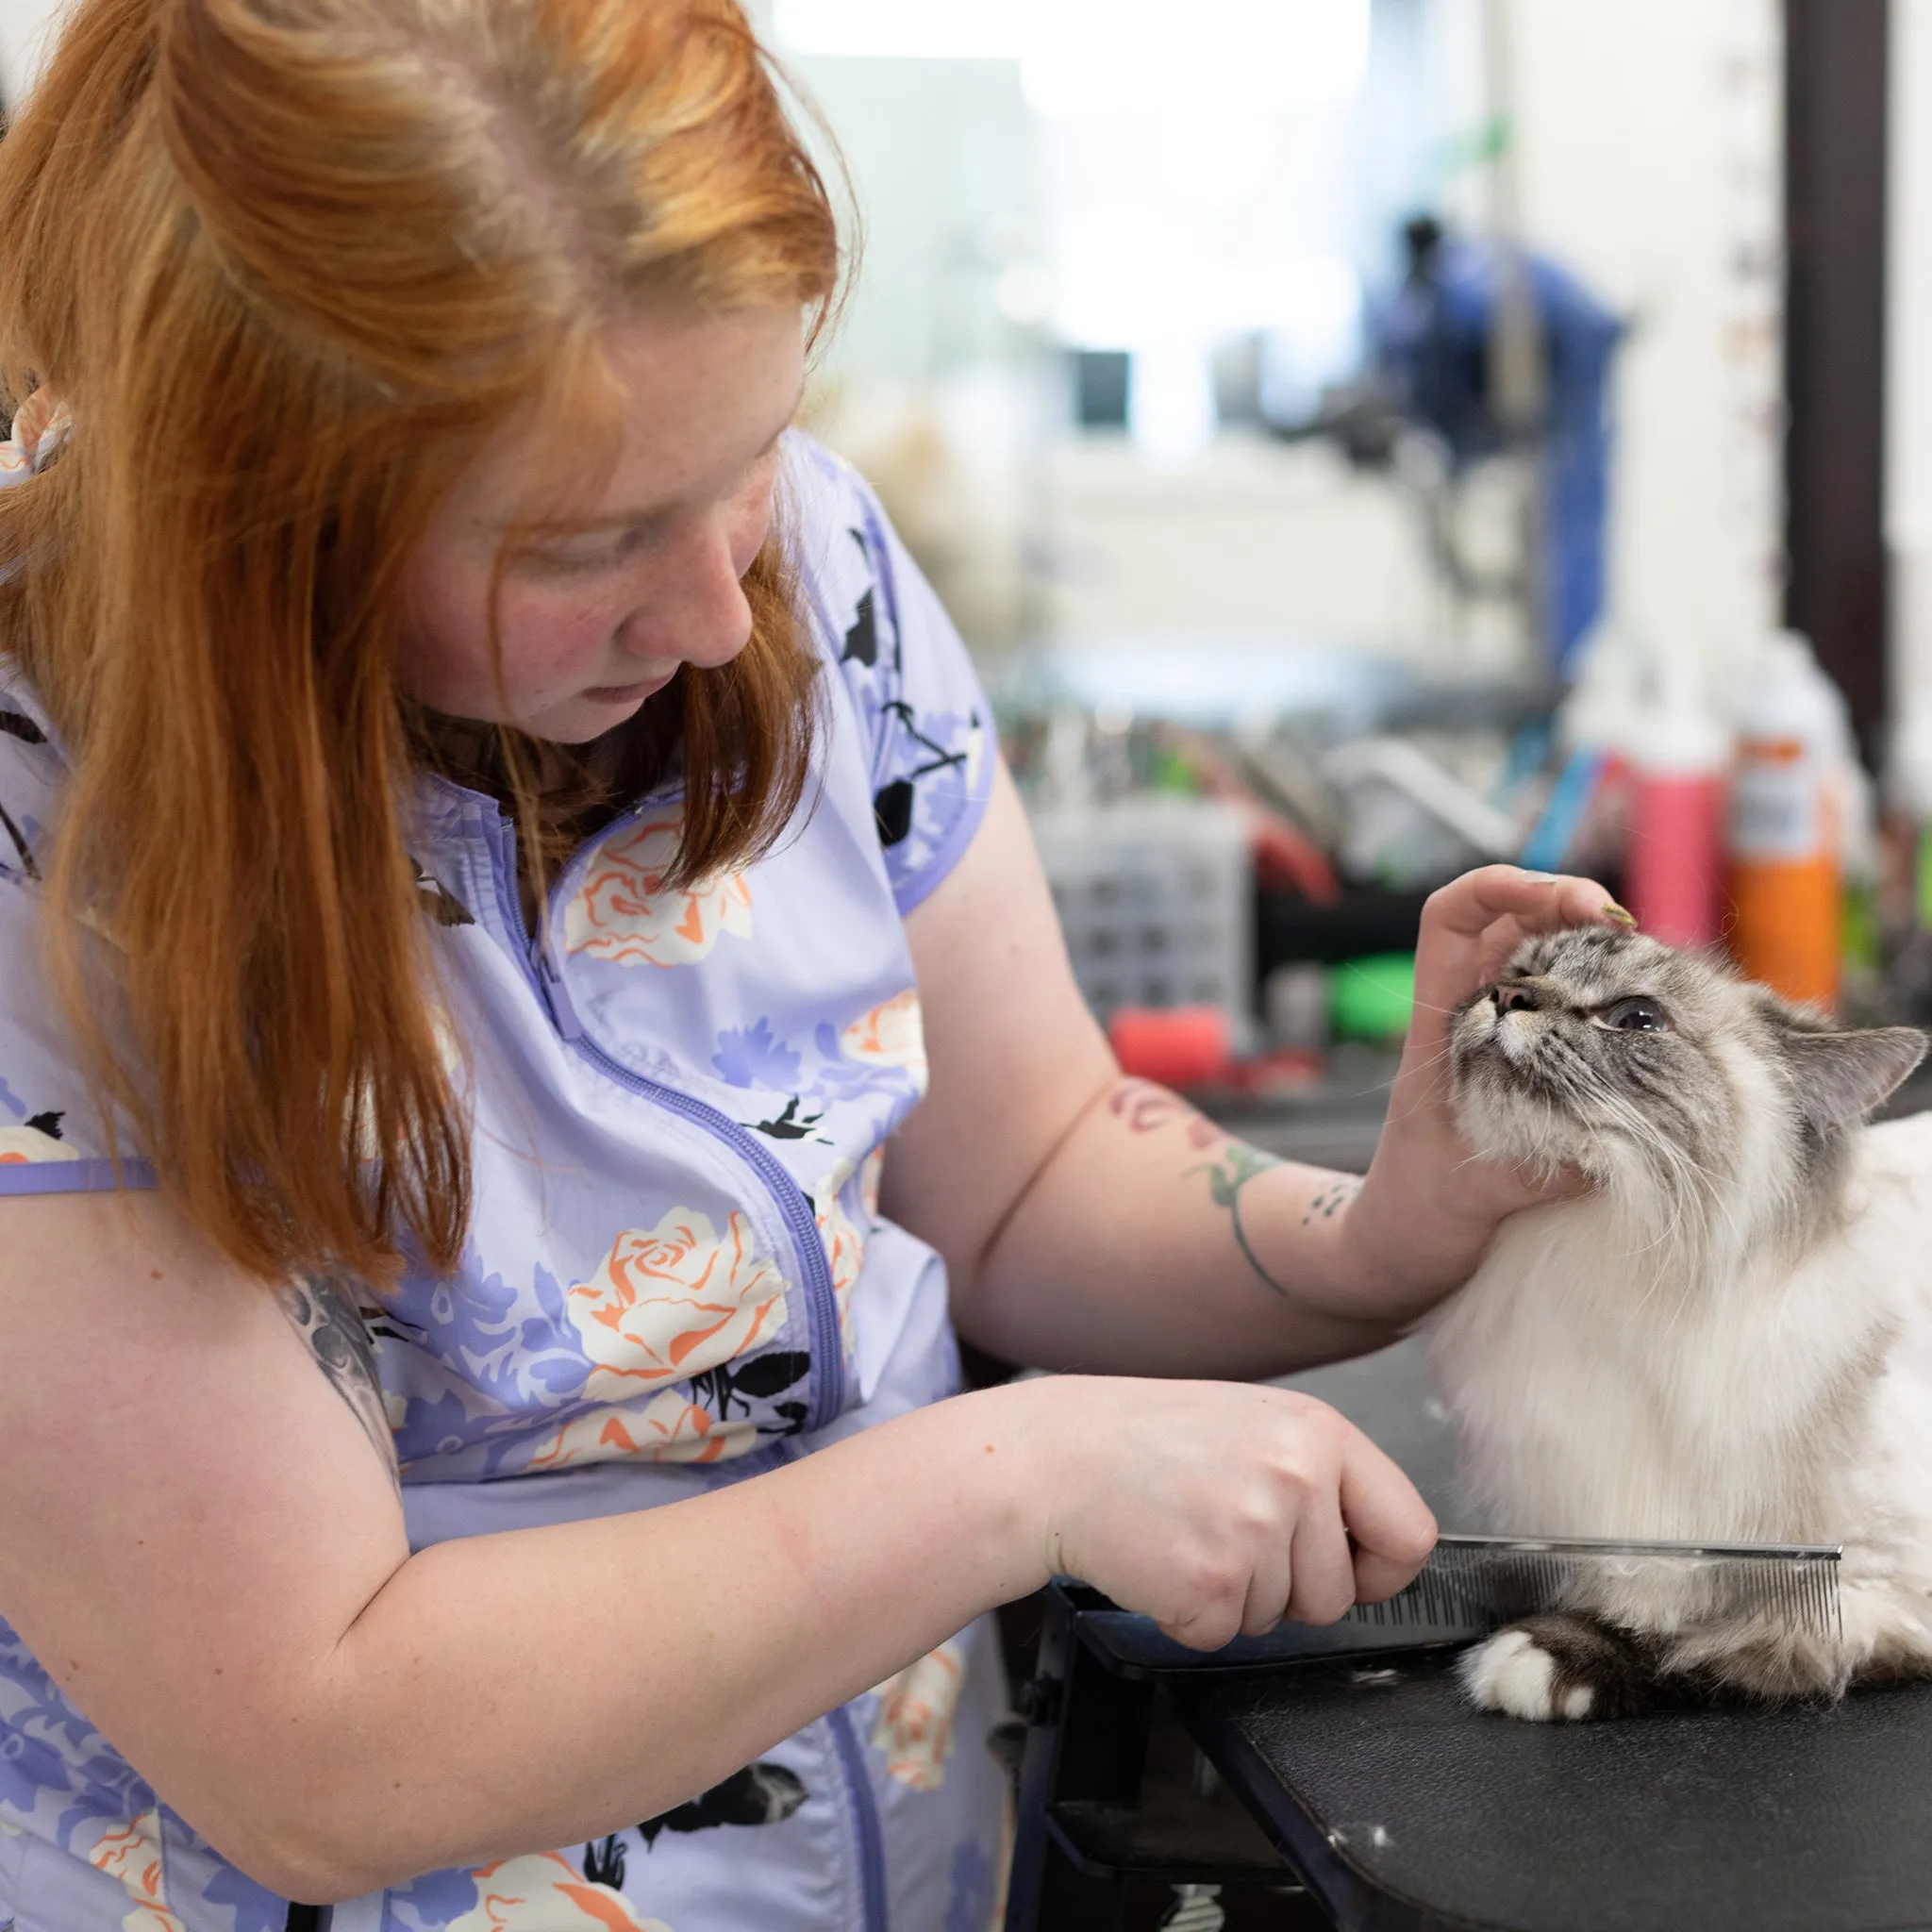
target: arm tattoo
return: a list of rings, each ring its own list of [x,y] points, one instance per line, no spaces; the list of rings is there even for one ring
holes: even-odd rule
[[[1341,1176],[1328,1181],[1311,1199],[1302,1218],[1302,1225],[1310,1225],[1316,1219],[1330,1220],[1359,1192],[1362,1183],[1357,1176]]]
[[[1228,1211],[1236,1243],[1258,1280],[1277,1294],[1287,1298],[1291,1291],[1275,1278],[1255,1253],[1241,1221],[1239,1196],[1245,1185],[1260,1174],[1284,1164],[1279,1158],[1231,1138],[1217,1159],[1187,1171],[1190,1174],[1206,1173],[1213,1203]]]
[[[283,1314],[307,1343],[325,1375],[364,1429],[400,1494],[400,1480],[395,1449],[381,1393],[374,1349],[365,1324],[345,1284],[325,1277],[311,1276],[291,1281],[277,1291]]]
[[[1171,1091],[1147,1083],[1124,1082],[1109,1098],[1109,1110],[1136,1135],[1158,1131],[1174,1123],[1184,1125],[1189,1147],[1202,1153],[1219,1144],[1219,1150],[1210,1160],[1186,1170],[1184,1177],[1205,1173],[1213,1203],[1228,1212],[1235,1241],[1252,1271],[1271,1291],[1285,1297],[1290,1291],[1272,1274],[1254,1251],[1241,1220],[1240,1203],[1241,1191],[1259,1174],[1284,1164],[1279,1158],[1230,1137]]]
[[[1117,1087],[1108,1101],[1109,1110],[1137,1136],[1156,1131],[1177,1120],[1185,1123],[1190,1146],[1201,1152],[1223,1137],[1221,1130],[1169,1089],[1129,1080]]]

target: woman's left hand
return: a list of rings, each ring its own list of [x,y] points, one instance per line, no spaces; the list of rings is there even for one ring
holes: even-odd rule
[[[1532,873],[1494,864],[1465,874],[1435,892],[1424,907],[1416,961],[1414,1012],[1377,1152],[1348,1218],[1347,1237],[1356,1249],[1363,1297],[1356,1312],[1401,1319],[1417,1314],[1467,1279],[1499,1221],[1518,1209],[1588,1188],[1580,1175],[1547,1176],[1479,1161],[1456,1127],[1450,1106],[1449,1034],[1464,1003],[1499,978],[1525,939],[1576,925],[1634,924],[1602,886],[1587,879]]]

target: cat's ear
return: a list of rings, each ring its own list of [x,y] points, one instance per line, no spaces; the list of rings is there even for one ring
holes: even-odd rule
[[[1898,1027],[1852,1031],[1821,1031],[1799,1025],[1785,1032],[1782,1046],[1800,1108],[1822,1126],[1841,1129],[1855,1125],[1881,1104],[1919,1064],[1927,1052],[1928,1037],[1915,1028]]]

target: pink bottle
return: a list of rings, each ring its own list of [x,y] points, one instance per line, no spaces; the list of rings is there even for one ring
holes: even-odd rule
[[[1661,668],[1654,709],[1648,708],[1630,749],[1635,776],[1624,882],[1625,901],[1644,933],[1672,945],[1705,945],[1718,941],[1721,932],[1728,734],[1702,705],[1689,671],[1679,666]]]

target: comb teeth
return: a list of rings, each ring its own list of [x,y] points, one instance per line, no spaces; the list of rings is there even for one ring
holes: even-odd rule
[[[1708,1622],[1761,1618],[1831,1642],[1840,1639],[1840,1550],[1829,1546],[1707,1545],[1444,1536],[1412,1584],[1383,1603],[1355,1606],[1346,1620],[1373,1627],[1488,1628],[1527,1615],[1569,1608],[1640,1627],[1679,1628]]]

